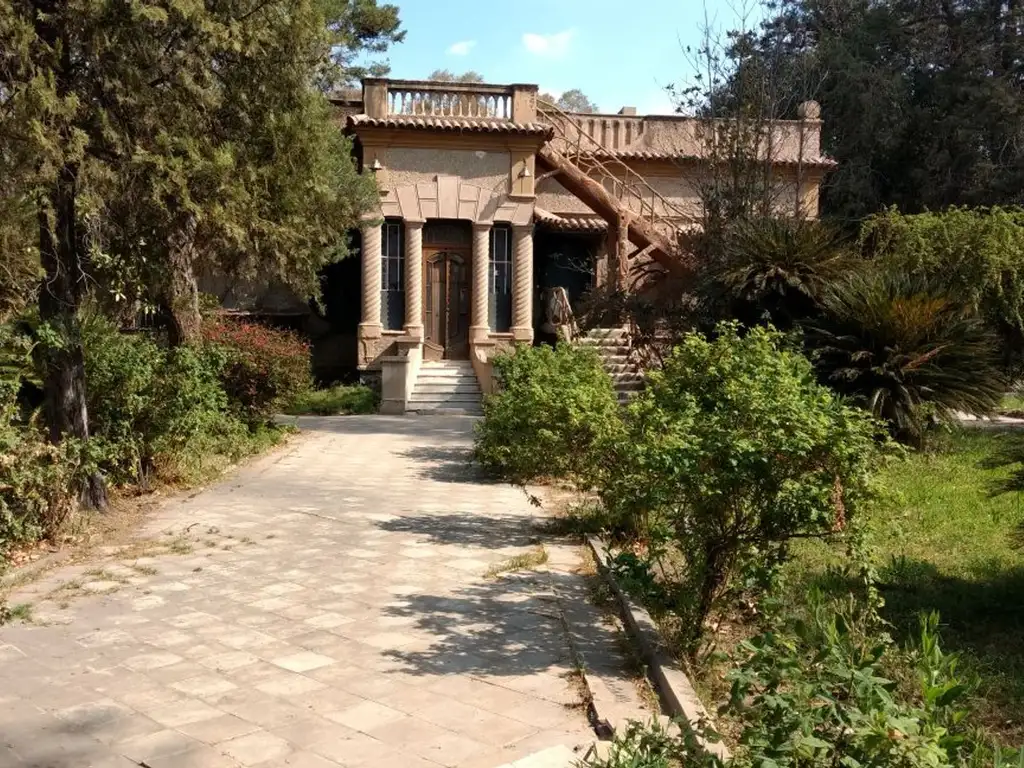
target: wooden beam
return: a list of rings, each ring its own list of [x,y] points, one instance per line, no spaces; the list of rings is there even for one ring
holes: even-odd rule
[[[632,217],[627,206],[607,191],[600,183],[589,176],[564,156],[546,143],[538,149],[537,157],[542,163],[556,173],[558,180],[564,188],[573,194],[613,226],[617,225],[621,216],[629,219],[627,231],[629,241],[640,248],[652,247],[651,256],[673,274],[688,273],[692,271],[692,265],[678,254],[674,244],[652,222]]]

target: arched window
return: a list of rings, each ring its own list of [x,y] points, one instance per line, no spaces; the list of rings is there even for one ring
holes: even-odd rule
[[[507,225],[495,225],[490,232],[489,309],[489,321],[490,329],[497,332],[506,332],[510,330],[512,317],[512,237],[511,228]]]
[[[382,224],[381,241],[381,322],[385,330],[400,330],[404,327],[405,311],[405,283],[404,238],[403,221],[388,219]]]

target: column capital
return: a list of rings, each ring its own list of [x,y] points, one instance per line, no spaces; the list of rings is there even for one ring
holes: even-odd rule
[[[426,224],[425,220],[419,219],[403,219],[404,225],[408,228],[422,228]]]
[[[474,231],[486,231],[492,229],[494,222],[487,221],[485,222],[477,221],[472,222],[472,227]]]
[[[511,228],[515,233],[522,234],[529,234],[533,232],[535,224],[532,221],[527,223],[511,223]]]

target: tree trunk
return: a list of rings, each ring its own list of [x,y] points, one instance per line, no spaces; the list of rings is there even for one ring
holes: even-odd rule
[[[44,378],[44,411],[51,441],[56,443],[68,437],[86,441],[89,437],[84,358],[79,315],[86,279],[84,264],[84,243],[77,230],[76,209],[78,164],[65,158],[56,177],[45,198],[38,200],[39,248],[44,277],[38,296],[40,320],[59,334],[60,345],[39,346]],[[69,96],[73,68],[71,44],[64,36],[56,3],[49,1],[37,3],[34,25],[40,39],[50,51],[60,57],[55,64],[57,96],[63,100]],[[82,505],[102,510],[107,504],[106,486],[102,475],[97,471],[84,479],[79,490]],[[63,150],[70,151],[72,146],[71,129],[63,125],[57,134]]]
[[[194,214],[186,214],[182,226],[172,235],[169,245],[169,262],[165,302],[170,316],[169,329],[169,341],[172,346],[177,346],[198,343],[201,339],[201,316],[199,306],[198,284],[194,273],[195,255],[195,241],[197,222]]]
[[[45,275],[39,294],[40,320],[58,332],[61,344],[43,351],[45,411],[50,440],[56,444],[67,436],[85,441],[89,438],[84,357],[78,312],[83,298],[84,272],[81,240],[78,236],[76,223],[77,166],[67,163],[61,170],[49,197],[49,212],[44,205],[39,210],[40,256]],[[81,502],[87,507],[101,509],[107,506],[105,482],[97,471],[83,482],[80,492]]]

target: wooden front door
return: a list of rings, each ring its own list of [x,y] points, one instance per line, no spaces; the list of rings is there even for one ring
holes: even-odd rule
[[[469,359],[468,337],[470,304],[469,298],[470,280],[466,254],[450,250],[443,250],[425,255],[424,307],[425,340],[428,346],[427,358],[438,357],[445,359]]]

